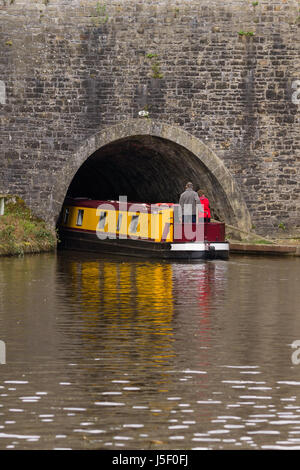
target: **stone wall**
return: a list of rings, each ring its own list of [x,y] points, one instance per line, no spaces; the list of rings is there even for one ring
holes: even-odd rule
[[[250,213],[253,227],[261,234],[300,235],[300,118],[300,95],[297,88],[300,77],[300,14],[298,1],[272,0],[254,2],[245,0],[112,0],[108,2],[89,0],[0,0],[0,156],[1,160],[0,192],[17,193],[40,215],[54,222],[63,201],[62,188],[71,182],[70,168],[76,167],[75,154],[91,137],[106,128],[139,118],[139,111],[146,110],[153,122],[164,123],[182,129],[201,141],[221,160],[233,179]]]

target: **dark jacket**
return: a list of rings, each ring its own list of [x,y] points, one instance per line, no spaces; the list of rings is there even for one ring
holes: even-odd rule
[[[184,215],[196,215],[197,211],[196,209],[197,205],[200,205],[200,200],[198,194],[190,188],[187,188],[181,195],[179,201],[180,206],[181,206],[183,216]],[[189,205],[188,207],[184,207],[185,205]]]

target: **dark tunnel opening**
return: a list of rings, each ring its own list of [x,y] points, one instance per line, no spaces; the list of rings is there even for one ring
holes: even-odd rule
[[[128,202],[143,202],[148,203],[167,202],[178,203],[180,194],[184,191],[185,185],[188,181],[193,182],[195,190],[204,189],[210,201],[213,219],[220,220],[231,224],[234,216],[223,189],[218,181],[213,175],[194,154],[177,143],[158,137],[143,135],[120,139],[101,148],[95,152],[84,162],[75,175],[68,189],[67,197],[85,197],[98,200],[118,200],[120,196],[127,196]]]

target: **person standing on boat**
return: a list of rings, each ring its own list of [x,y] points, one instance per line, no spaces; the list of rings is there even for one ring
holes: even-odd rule
[[[199,214],[199,220],[202,222],[210,222],[211,216],[209,204],[209,201],[205,194],[203,190],[199,189],[197,192],[202,206],[202,209]]]
[[[196,223],[198,209],[200,209],[200,200],[198,194],[193,189],[193,185],[190,181],[186,185],[185,191],[180,195],[179,204],[181,208],[182,218],[182,223]]]

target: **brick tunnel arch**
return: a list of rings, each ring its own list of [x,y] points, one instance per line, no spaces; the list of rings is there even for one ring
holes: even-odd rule
[[[213,217],[244,230],[249,231],[251,226],[250,216],[242,195],[235,181],[219,157],[201,141],[181,128],[143,118],[124,122],[114,126],[106,128],[88,139],[77,150],[68,167],[63,170],[57,183],[56,200],[60,209],[66,195],[96,199],[118,199],[120,195],[127,195],[128,201],[153,202],[176,202],[187,181],[193,181],[196,190],[200,187],[206,191],[211,203]]]

